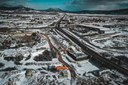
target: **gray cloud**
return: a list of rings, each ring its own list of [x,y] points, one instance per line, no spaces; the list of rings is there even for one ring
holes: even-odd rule
[[[82,10],[86,9],[85,10],[87,9],[98,10],[105,10],[103,9],[108,10],[115,9],[128,8],[128,0],[73,0],[71,4],[72,5],[78,9]]]
[[[15,6],[20,5],[24,5],[25,4],[27,0],[0,0],[0,6],[3,5]]]

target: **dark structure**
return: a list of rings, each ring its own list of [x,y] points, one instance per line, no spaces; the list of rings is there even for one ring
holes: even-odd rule
[[[78,61],[84,60],[88,58],[90,56],[88,56],[84,55],[86,56],[81,56],[75,55],[72,53],[68,51],[67,52],[67,53],[73,60]]]

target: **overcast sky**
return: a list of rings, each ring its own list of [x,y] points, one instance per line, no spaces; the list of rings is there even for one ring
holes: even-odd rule
[[[86,10],[106,10],[121,9],[128,8],[128,0],[0,0],[0,5],[9,5],[14,6],[21,5],[37,9],[41,9],[44,10],[42,9],[55,8],[59,8],[65,10],[75,11]]]

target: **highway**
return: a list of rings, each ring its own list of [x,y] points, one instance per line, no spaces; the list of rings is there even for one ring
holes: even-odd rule
[[[92,56],[93,59],[96,60],[102,64],[106,65],[107,67],[115,69],[120,72],[126,75],[128,75],[128,69],[126,69],[114,63],[107,59],[103,56],[102,56],[91,48],[89,48],[89,46],[84,43],[83,43],[78,39],[74,36],[66,32],[60,28],[55,28],[61,33],[62,33],[69,38],[79,46],[91,56]]]
[[[121,66],[116,64],[117,63],[111,62],[111,61],[107,59],[103,56],[96,52],[94,49],[90,48],[90,46],[87,46],[89,45],[80,41],[80,37],[79,39],[77,38],[73,35],[69,33],[68,33],[65,31],[60,27],[60,23],[63,19],[65,16],[64,14],[55,24],[54,29],[58,31],[60,33],[58,34],[62,34],[60,35],[65,38],[68,37],[70,39],[80,47],[90,56],[95,60],[102,64],[103,64],[109,68],[114,69],[128,76],[128,69],[126,69],[122,67]],[[58,51],[57,49],[56,51]]]

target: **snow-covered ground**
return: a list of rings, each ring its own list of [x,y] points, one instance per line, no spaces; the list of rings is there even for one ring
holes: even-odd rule
[[[15,43],[11,43],[11,47],[1,48],[0,49],[0,85],[7,85],[10,83],[14,83],[11,85],[53,85],[49,83],[53,83],[56,85],[75,85],[79,78],[84,78],[87,80],[91,79],[91,80],[95,79],[95,83],[97,78],[99,81],[101,76],[104,80],[110,82],[110,84],[120,84],[128,78],[123,76],[119,73],[112,70],[108,68],[102,68],[102,66],[90,59],[85,59],[77,61],[76,61],[64,51],[69,50],[77,57],[82,57],[87,56],[79,46],[66,36],[51,28],[59,19],[63,14],[64,13],[56,13],[52,15],[50,14],[1,14],[0,19],[0,28],[41,28],[39,29],[32,29],[20,30],[20,32],[12,30],[11,31],[3,30],[4,32],[0,29],[0,46],[3,45],[3,41],[10,35],[13,41],[20,40],[20,38],[25,36],[27,34],[28,39],[30,39],[31,34],[36,32],[40,35],[41,39],[40,41],[35,41],[37,42],[30,46],[24,43],[24,45],[16,48],[12,48],[16,46],[16,41]],[[63,22],[68,21],[69,21],[69,25],[71,24],[75,25],[76,24],[83,25],[89,27],[96,28],[100,30],[105,31],[106,32],[102,34],[98,34],[99,32],[92,30],[85,30],[87,28],[80,28],[74,27],[73,29],[71,25],[72,31],[67,29],[70,29],[67,24],[62,23],[61,26],[66,26],[62,29],[65,31],[81,41],[81,43],[83,43],[93,50],[94,50],[99,53],[105,52],[110,54],[110,56],[108,57],[114,56],[118,57],[119,56],[124,56],[128,57],[128,33],[127,26],[124,25],[127,24],[127,21],[121,21],[117,19],[122,17],[127,19],[127,15],[123,16],[124,15],[115,15],[117,16],[109,15],[101,15],[77,14],[67,13],[68,16],[65,17]],[[49,44],[46,38],[43,34],[47,34],[51,42],[60,52],[63,60],[69,65],[73,68],[77,75],[77,76],[76,80],[71,78],[71,74],[69,70],[64,70],[64,71],[67,76],[63,77],[58,77],[61,75],[60,71],[53,72],[53,70],[48,70],[48,68],[52,67],[63,66],[63,64],[58,60],[57,56],[50,61],[38,61],[34,60],[34,58],[40,55],[42,55],[43,52],[47,50],[51,53],[51,49]],[[23,58],[23,59],[17,62],[15,59],[13,60],[8,61],[3,58],[9,57],[13,58],[12,57],[16,58],[16,56],[21,56],[22,54]],[[25,75],[28,69],[32,69],[32,77],[28,78]],[[3,71],[9,69],[15,69],[11,71]],[[99,76],[98,77],[95,73],[99,72]],[[79,36],[76,35],[72,32],[76,32]],[[33,41],[29,40],[26,42],[29,43]],[[86,31],[84,32],[78,31],[80,30],[84,30]],[[16,39],[18,35],[19,39]],[[118,78],[114,77],[118,75]],[[81,56],[77,55],[81,54]],[[108,80],[110,79],[111,81]],[[82,82],[84,81],[79,81]]]

